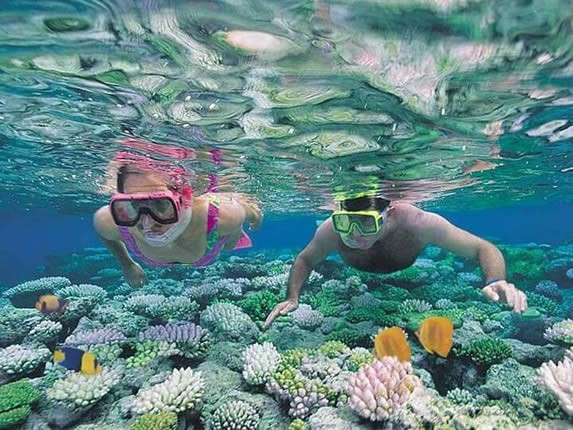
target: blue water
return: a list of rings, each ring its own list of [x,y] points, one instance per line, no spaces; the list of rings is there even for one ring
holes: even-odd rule
[[[34,212],[10,213],[2,213],[3,225],[3,245],[0,249],[1,270],[0,275],[0,285],[11,286],[37,277],[39,267],[46,263],[46,256],[66,256],[88,247],[102,247],[91,225],[91,215],[71,215],[43,213],[39,210]],[[437,211],[452,223],[477,235],[504,244],[522,244],[532,242],[559,245],[573,240],[573,202],[565,202],[558,204],[553,204],[480,210],[469,210],[465,212]],[[321,217],[309,216],[269,217],[265,220],[263,229],[252,233],[253,245],[252,250],[278,249],[282,248],[300,250],[308,243],[314,233],[317,219],[325,219],[327,212]]]

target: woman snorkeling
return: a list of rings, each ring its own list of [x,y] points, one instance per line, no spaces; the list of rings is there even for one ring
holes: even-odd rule
[[[94,227],[105,245],[118,261],[128,283],[131,287],[139,287],[147,282],[146,275],[140,265],[131,257],[130,252],[149,266],[160,267],[176,264],[188,264],[196,267],[211,264],[222,251],[252,247],[251,240],[241,227],[246,221],[252,230],[259,228],[263,217],[257,201],[237,193],[222,193],[210,192],[195,197],[191,187],[187,182],[184,169],[167,162],[155,160],[129,153],[121,153],[122,162],[117,171],[117,192],[112,196],[109,204],[98,209],[94,215]]]

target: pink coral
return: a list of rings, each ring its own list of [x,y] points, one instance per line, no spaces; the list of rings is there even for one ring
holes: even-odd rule
[[[376,360],[370,365],[362,367],[357,373],[350,377],[349,384],[349,406],[361,416],[372,421],[381,421],[390,417],[394,411],[407,401],[411,393],[420,383],[417,377],[412,374],[412,368],[410,362],[401,362],[393,357],[385,357],[380,360]]]

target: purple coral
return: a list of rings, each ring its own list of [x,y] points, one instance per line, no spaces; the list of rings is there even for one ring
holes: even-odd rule
[[[390,417],[394,411],[407,401],[414,388],[419,384],[419,380],[412,373],[412,368],[410,362],[401,362],[393,357],[385,357],[380,360],[376,360],[370,365],[362,367],[357,373],[350,377],[349,384],[349,406],[361,416],[372,421],[381,421]]]
[[[70,346],[88,345],[89,346],[122,343],[127,340],[124,334],[118,330],[110,328],[80,332],[69,336],[65,341],[65,345]]]
[[[150,340],[155,341],[165,341],[171,343],[175,343],[177,348],[185,356],[191,358],[195,358],[205,353],[209,345],[209,341],[208,332],[200,326],[193,323],[187,323],[185,324],[172,324],[153,326],[149,327],[144,331],[140,333],[138,337],[140,341]]]
[[[542,280],[536,285],[535,290],[536,293],[543,295],[557,301],[561,301],[563,297],[556,282],[549,280]]]

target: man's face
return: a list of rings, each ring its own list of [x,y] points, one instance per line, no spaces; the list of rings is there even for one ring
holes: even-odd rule
[[[381,236],[383,229],[383,224],[381,219],[380,222],[380,228],[375,234],[364,234],[358,226],[356,221],[351,223],[349,231],[344,233],[338,232],[344,244],[350,248],[363,250],[371,248],[374,244]],[[359,218],[364,226],[363,230],[367,230],[373,227],[369,224],[374,223],[374,220],[362,217]],[[376,212],[375,208],[371,208],[366,211],[371,211]]]

